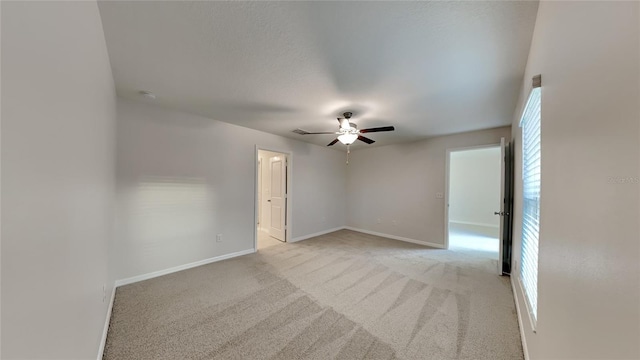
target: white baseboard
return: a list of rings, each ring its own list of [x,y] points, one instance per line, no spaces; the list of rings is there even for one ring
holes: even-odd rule
[[[448,222],[458,224],[469,225],[485,227],[490,228],[499,229],[499,225],[484,223],[473,222],[463,221],[451,220]]]
[[[411,243],[428,246],[441,249],[443,249],[446,247],[442,244],[439,244],[412,239],[393,235],[381,233],[373,231],[361,229],[356,228],[347,226],[346,229],[363,233],[378,236],[392,239]]]
[[[342,230],[346,228],[345,226],[340,226],[342,227],[331,228],[333,229],[323,230],[323,231],[310,234],[297,237],[290,240],[288,241],[291,242],[296,242],[300,241],[319,236],[323,235],[337,231]]]
[[[111,316],[114,303],[115,296],[116,290],[115,284],[112,289],[109,306],[107,311],[106,316],[103,332],[98,353],[97,360],[102,360],[103,358],[107,337],[110,321]]]
[[[526,339],[524,331],[524,326],[522,317],[522,313],[520,308],[516,286],[514,282],[515,276],[510,276],[510,281],[514,298],[515,306],[516,306],[517,318],[521,337],[521,341],[525,360],[529,360],[530,359],[527,346]]]
[[[219,256],[170,268],[149,273],[128,278],[115,281],[115,287],[117,287],[157,277],[188,269],[199,266],[228,259],[253,253],[255,253],[256,249],[252,248],[246,250]]]

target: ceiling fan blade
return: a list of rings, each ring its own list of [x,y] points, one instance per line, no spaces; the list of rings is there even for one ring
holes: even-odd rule
[[[338,132],[309,132],[305,130],[299,129],[295,129],[297,130],[293,130],[293,132],[300,135],[317,134],[338,134]]]
[[[371,144],[375,142],[375,141],[366,137],[359,135],[357,139],[364,142],[368,144]]]
[[[331,146],[338,142],[338,139],[337,138],[335,139],[330,143],[326,146]]]
[[[337,118],[340,124],[340,128],[345,129],[349,129],[350,127],[349,120],[345,118]]]
[[[358,132],[362,133],[379,132],[391,131],[393,131],[396,129],[392,126],[386,126],[384,127],[378,127],[374,128],[362,129]]]

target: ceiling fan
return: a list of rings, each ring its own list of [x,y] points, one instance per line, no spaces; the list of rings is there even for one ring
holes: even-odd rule
[[[352,116],[352,111],[343,113],[344,118],[338,118],[339,126],[339,130],[335,132],[308,132],[301,129],[297,129],[292,132],[302,135],[317,134],[334,134],[339,136],[326,146],[331,146],[335,144],[339,141],[343,144],[349,146],[357,140],[370,144],[374,143],[375,141],[361,135],[365,133],[393,131],[396,129],[392,126],[388,126],[363,129],[358,130],[356,124],[349,121]]]

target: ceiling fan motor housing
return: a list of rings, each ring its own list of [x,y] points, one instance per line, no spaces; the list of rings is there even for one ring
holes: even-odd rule
[[[349,121],[353,114],[354,113],[348,111],[343,113],[344,118],[337,118],[340,124],[340,126],[337,132],[310,132],[299,129],[292,131],[300,135],[321,134],[335,134],[339,136],[326,146],[331,146],[339,141],[348,146],[357,140],[370,144],[374,143],[375,141],[366,137],[361,135],[362,133],[392,131],[396,130],[393,126],[389,126],[372,128],[367,128],[360,130],[358,129],[356,124]]]

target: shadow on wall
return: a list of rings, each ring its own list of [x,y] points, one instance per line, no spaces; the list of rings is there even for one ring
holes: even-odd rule
[[[150,264],[159,265],[173,261],[177,258],[190,258],[194,249],[190,246],[183,246],[187,243],[201,242],[205,244],[211,244],[216,229],[215,218],[211,215],[216,213],[214,207],[215,201],[214,194],[203,178],[146,177],[139,182],[126,201],[127,216],[123,218],[128,251],[127,257],[136,262],[138,266],[144,269]]]

